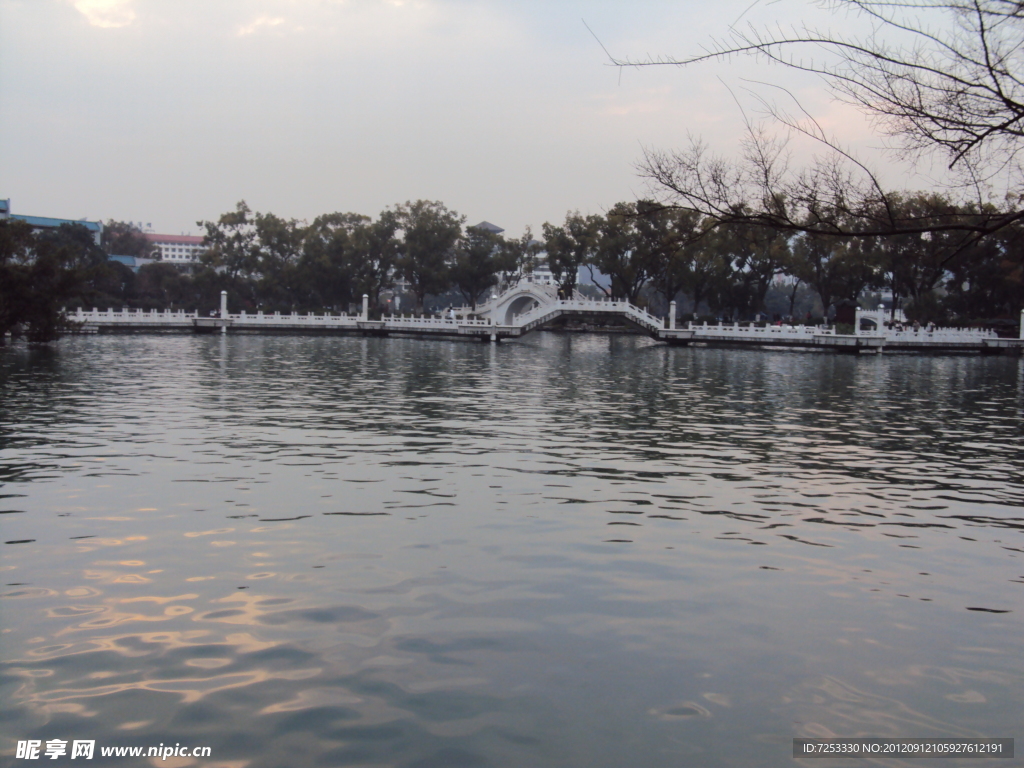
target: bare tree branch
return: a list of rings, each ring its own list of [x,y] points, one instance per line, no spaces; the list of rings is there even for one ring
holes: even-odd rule
[[[660,193],[660,203],[691,210],[726,221],[751,221],[790,230],[842,237],[868,237],[898,233],[958,231],[979,239],[1024,219],[1021,202],[1024,198],[1024,3],[1006,0],[834,0],[825,7],[858,12],[875,24],[875,33],[861,40],[808,28],[772,32],[749,27],[738,29],[703,53],[685,58],[609,59],[615,67],[688,66],[749,54],[794,70],[822,76],[836,98],[867,113],[901,160],[920,162],[939,155],[950,174],[941,183],[958,193],[959,214],[918,218],[895,205],[872,169],[825,131],[785,88],[768,85],[797,106],[798,119],[770,99],[756,96],[763,112],[783,132],[774,135],[743,113],[745,136],[735,160],[713,155],[702,142],[691,137],[688,149],[674,152],[646,150],[638,169]],[[787,144],[794,135],[812,139],[825,151],[806,168],[793,169]],[[1004,199],[993,206],[990,189],[996,181],[1005,187]],[[819,60],[801,57],[808,51],[827,55]],[[898,41],[886,42],[886,32]]]

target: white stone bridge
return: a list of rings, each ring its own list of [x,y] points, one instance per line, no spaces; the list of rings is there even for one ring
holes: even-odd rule
[[[459,312],[468,312],[476,317],[489,320],[497,325],[513,326],[517,316],[525,314],[536,307],[546,305],[558,300],[557,287],[522,280],[516,285],[511,287],[477,307],[475,311],[469,312],[469,308],[464,308]],[[583,298],[577,291],[576,298]]]
[[[660,318],[623,300],[589,299],[576,292],[572,298],[559,298],[554,287],[522,282],[479,306],[475,312],[465,308],[453,311],[453,316],[386,315],[381,320],[370,320],[366,295],[361,314],[228,313],[226,293],[222,293],[221,312],[205,318],[196,312],[143,310],[78,310],[67,318],[83,333],[111,331],[184,331],[234,333],[346,333],[363,335],[472,338],[493,342],[521,337],[562,317],[591,318],[616,318],[654,339],[676,346],[697,345],[720,346],[803,347],[853,353],[876,353],[886,349],[916,351],[971,351],[991,354],[1020,353],[1024,345],[1024,311],[1020,339],[999,338],[993,333],[971,329],[933,329],[925,331],[893,331],[878,324],[875,330],[861,331],[861,320],[876,320],[870,313],[859,313],[856,333],[849,335],[837,334],[834,328],[822,326],[757,325],[752,323],[689,324],[676,328],[674,301],[668,318]]]

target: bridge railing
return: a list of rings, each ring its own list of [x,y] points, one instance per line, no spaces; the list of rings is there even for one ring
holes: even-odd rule
[[[529,326],[534,327],[566,311],[623,316],[653,331],[664,328],[664,321],[648,312],[625,301],[618,301],[607,299],[557,299],[551,302],[539,305],[523,313],[514,316],[512,325],[522,327]]]
[[[248,326],[305,325],[312,327],[324,327],[355,326],[359,320],[359,316],[342,313],[336,315],[329,313],[320,314],[310,313],[301,314],[296,312],[286,313],[277,312],[267,313],[260,311],[253,313],[242,311],[238,313],[229,313],[226,318],[231,320],[233,325]]]
[[[700,324],[690,321],[686,327],[695,333],[695,337],[706,335],[710,336],[768,340],[774,338],[781,340],[808,340],[816,336],[827,335],[835,335],[835,328],[826,326],[810,326],[772,325],[758,326],[752,323],[742,324],[738,322],[709,325],[706,321]]]
[[[561,312],[563,301],[557,301],[552,303],[539,305],[532,308],[524,313],[514,315],[512,321],[511,325],[519,327],[529,326],[534,327],[538,324],[558,316]]]
[[[559,316],[562,311],[558,308],[554,308],[549,307],[537,308],[530,312],[515,316],[512,325],[521,328],[526,332]]]
[[[923,328],[916,330],[912,329],[905,329],[901,330],[883,327],[879,330],[871,333],[883,336],[886,341],[896,342],[929,343],[978,343],[987,339],[998,338],[998,334],[990,330],[970,328],[935,328],[930,330]]]
[[[115,310],[111,308],[104,310],[93,308],[90,312],[78,307],[75,312],[70,314],[65,313],[68,318],[76,322],[89,323],[120,323],[118,322],[156,325],[165,324],[186,324],[199,315],[195,312],[187,312],[183,310],[157,310],[127,309]]]
[[[911,326],[902,311],[898,310],[894,312],[881,307],[877,310],[866,310],[858,308],[855,314],[855,334],[882,336],[888,341],[895,342],[929,344],[971,343],[978,344],[988,339],[999,338],[996,332],[986,329],[955,327],[920,326],[916,328]],[[862,320],[874,327],[862,329]],[[1022,338],[1024,338],[1024,327],[1022,327]],[[1024,322],[1024,312],[1021,320]]]
[[[482,319],[450,318],[446,317],[387,315],[383,319],[388,327],[432,328],[445,327],[485,327],[494,325],[489,319]]]
[[[557,286],[551,286],[528,281],[523,279],[501,291],[498,295],[477,306],[475,313],[487,313],[507,300],[509,296],[519,293],[527,292],[543,299],[543,304],[557,299]]]
[[[226,318],[236,327],[250,327],[299,326],[328,328],[357,327],[363,318],[359,315],[323,313],[269,312],[258,311],[254,313],[241,311],[227,314]],[[70,319],[79,323],[150,325],[191,325],[193,320],[204,316],[197,312],[180,310],[100,309],[85,310],[79,307],[72,313],[65,313]],[[494,325],[490,319],[468,319],[464,317],[453,318],[432,316],[386,315],[382,318],[386,326],[407,328],[488,327]],[[221,317],[219,312],[210,315],[214,320]]]
[[[648,327],[652,330],[657,330],[665,327],[665,320],[654,315],[641,308],[637,307],[626,302],[621,302],[627,306],[627,313],[635,320]]]

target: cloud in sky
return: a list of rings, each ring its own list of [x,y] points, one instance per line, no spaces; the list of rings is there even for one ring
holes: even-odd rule
[[[275,17],[261,16],[242,27],[238,31],[238,36],[243,36],[252,34],[261,29],[277,27],[285,23],[284,17]]]
[[[438,199],[472,219],[494,221],[513,233],[563,218],[568,209],[597,212],[646,192],[633,167],[645,147],[670,149],[684,145],[688,133],[702,135],[724,154],[738,147],[742,117],[725,83],[780,78],[795,92],[816,93],[815,109],[829,104],[816,83],[746,60],[691,69],[614,70],[581,18],[615,55],[682,54],[698,51],[749,7],[749,0],[723,0],[719,3],[591,0],[71,0],[0,0],[0,197],[11,197],[14,210],[41,215],[151,221],[166,232],[195,231],[196,220],[214,218],[244,198],[254,208],[304,220],[335,209],[375,215],[388,205],[418,198]],[[813,7],[803,0],[786,0],[754,7],[744,18],[757,24],[799,19]],[[851,124],[828,110],[840,129]]]
[[[113,28],[127,26],[135,20],[136,14],[132,7],[132,0],[73,0],[73,5],[88,21],[93,26],[104,28]]]

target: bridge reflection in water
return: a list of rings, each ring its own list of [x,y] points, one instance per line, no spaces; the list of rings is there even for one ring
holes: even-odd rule
[[[660,318],[628,302],[587,298],[576,291],[572,298],[560,298],[553,287],[523,281],[473,310],[463,307],[444,317],[404,315],[387,315],[376,321],[369,318],[368,297],[364,294],[361,314],[237,313],[228,313],[226,292],[222,292],[220,312],[210,317],[201,317],[198,312],[142,310],[79,310],[68,316],[80,332],[123,331],[166,331],[288,333],[343,333],[380,336],[453,337],[476,339],[488,342],[519,338],[563,318],[614,318],[656,340],[676,346],[696,345],[812,348],[849,353],[877,353],[884,350],[979,352],[985,354],[1020,354],[1024,344],[1024,311],[1019,339],[999,338],[995,333],[976,329],[946,328],[895,332],[887,329],[861,331],[860,311],[855,334],[840,334],[830,326],[759,325],[752,323],[686,324],[685,328],[676,326],[676,303],[672,301],[668,318]]]

